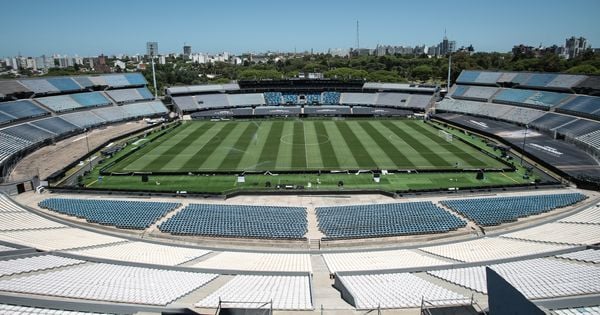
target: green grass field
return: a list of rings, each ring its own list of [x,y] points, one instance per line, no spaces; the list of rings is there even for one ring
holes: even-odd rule
[[[120,161],[107,170],[113,172],[200,172],[223,171],[233,172],[248,171],[268,171],[335,170],[409,169],[426,170],[462,168],[506,168],[503,163],[456,139],[450,142],[438,134],[438,130],[419,120],[371,120],[304,120],[224,121],[220,122],[202,121],[187,122]]]

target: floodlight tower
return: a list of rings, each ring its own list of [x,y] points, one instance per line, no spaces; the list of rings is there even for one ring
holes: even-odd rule
[[[450,88],[451,72],[451,57],[452,53],[450,51],[449,56],[448,68],[447,81],[447,90],[449,93]]]
[[[154,99],[156,100],[158,98],[157,95],[157,87],[156,82],[155,67],[154,56],[152,53],[151,58],[152,68],[153,80],[153,84],[155,91]]]
[[[356,48],[358,54],[359,52],[360,47],[359,30],[359,22],[357,19],[356,24]]]

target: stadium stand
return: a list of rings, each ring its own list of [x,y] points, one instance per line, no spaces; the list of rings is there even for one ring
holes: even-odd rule
[[[76,76],[72,78],[81,86],[86,89],[91,88],[93,88],[95,85],[88,77],[84,76]]]
[[[56,228],[61,228],[66,227],[61,224],[54,221],[48,220],[41,217],[28,212],[22,211],[17,212],[0,212],[0,231],[8,231],[31,230],[51,229]]]
[[[68,111],[79,108],[84,107],[74,100],[71,96],[67,95],[57,95],[59,96],[54,96],[38,98],[36,100],[43,105],[51,110],[55,112],[59,112]]]
[[[68,122],[59,117],[51,117],[42,119],[31,122],[29,124],[53,133],[58,136],[64,136],[72,133],[78,131],[79,127]]]
[[[111,244],[104,246],[80,249],[68,252],[77,255],[122,261],[170,266],[176,266],[210,253],[208,250],[189,248],[171,245],[163,245],[144,242],[135,241],[123,243]]]
[[[558,74],[554,79],[545,85],[545,87],[550,88],[570,89],[586,78],[586,76],[582,75],[572,75]]]
[[[558,255],[555,257],[561,258],[578,261],[597,264],[600,264],[600,250],[598,249],[588,249],[580,251],[574,252]]]
[[[28,275],[18,278],[12,278],[0,281],[0,290],[20,293],[44,295],[100,301],[155,305],[165,305],[202,286],[218,276],[214,274],[210,274],[176,271],[144,268],[106,264],[85,264],[64,269],[43,273],[39,273]]]
[[[340,104],[340,100],[341,94],[338,92],[323,92],[322,95],[322,104],[327,105],[336,105]]]
[[[431,103],[433,98],[433,95],[412,94],[408,101],[406,107],[409,108],[421,109],[423,110],[427,108]]]
[[[265,105],[265,99],[262,93],[253,93],[251,94],[231,94],[227,95],[228,101],[231,106],[242,106],[240,107],[246,106],[261,105]]]
[[[305,104],[312,105],[319,105],[322,103],[321,100],[321,94],[313,93],[309,93],[311,94],[307,94],[303,95],[304,97]]]
[[[140,85],[144,85],[149,84],[141,73],[126,73],[128,74],[124,74],[124,75],[126,79],[129,83],[130,85],[135,86]]]
[[[29,147],[32,143],[29,141],[4,133],[0,129],[0,163],[3,162],[9,158],[14,154]]]
[[[29,80],[20,80],[19,82],[35,93],[40,95],[45,94],[59,93],[61,91],[53,85],[51,83],[44,79],[31,79]]]
[[[560,133],[574,138],[583,135],[599,130],[600,130],[600,122],[593,121],[582,119],[578,119],[568,124],[566,124],[556,129],[556,131]]]
[[[553,310],[553,312],[557,315],[600,315],[600,306],[586,306],[584,307],[562,308]]]
[[[144,100],[152,100],[153,96],[146,87],[142,88],[123,89],[113,90],[107,90],[106,94],[110,97],[116,102],[121,104],[126,103]]]
[[[324,105],[316,107],[304,107],[304,114],[308,115],[323,116],[333,116],[348,115],[352,114],[351,109],[347,106]]]
[[[526,196],[504,197],[454,200],[445,200],[440,203],[445,206],[465,216],[479,225],[484,226],[491,226],[509,222],[513,222],[520,218],[547,212],[556,209],[572,205],[586,198],[584,194],[572,193],[570,194],[561,194]]]
[[[185,86],[173,87],[167,88],[167,93],[169,96],[173,96],[182,94],[203,93],[217,92],[221,93],[227,91],[233,91],[240,90],[239,84],[235,83],[233,84],[221,84],[203,85]]]
[[[463,84],[496,85],[496,83],[502,74],[498,72],[491,72],[473,71],[463,70],[457,79],[456,83]]]
[[[193,118],[209,118],[232,117],[248,117],[253,115],[253,108],[234,108],[232,109],[226,109],[206,110],[198,112],[192,113],[191,116]]]
[[[388,236],[447,232],[466,226],[465,222],[429,202],[411,202],[407,203],[378,204],[331,207],[317,207],[316,211],[319,230],[323,232],[328,239],[381,237]]]
[[[71,311],[62,309],[54,309],[37,307],[33,307],[16,305],[4,304],[0,304],[0,313],[8,315],[23,315],[27,314],[46,315],[110,315],[106,313],[104,313],[75,311]]]
[[[600,224],[600,207],[592,206],[575,214],[559,220],[559,222],[571,223],[592,224]]]
[[[81,128],[88,128],[104,124],[107,122],[105,119],[101,118],[89,110],[84,112],[75,112],[66,114],[59,116],[61,118],[70,123],[80,127]]]
[[[160,231],[178,235],[198,235],[224,237],[234,237],[284,239],[302,239],[307,231],[306,208],[294,207],[256,206],[238,205],[191,204],[159,226]]]
[[[131,84],[127,78],[123,75],[119,74],[116,74],[112,75],[107,75],[103,76],[104,81],[106,82],[109,87],[126,87],[131,85]]]
[[[17,274],[28,273],[35,271],[45,270],[85,263],[85,261],[74,259],[51,255],[41,255],[35,256],[14,259],[0,260],[0,277],[8,276]]]
[[[171,211],[182,205],[177,203],[157,202],[144,202],[124,200],[99,200],[77,199],[50,198],[46,199],[39,203],[40,207],[68,215],[75,216],[79,218],[85,219],[89,222],[114,226],[118,228],[133,229],[145,229]]]
[[[519,239],[532,241],[545,242],[564,244],[589,245],[600,243],[600,225],[592,224],[557,223],[556,223],[548,223],[542,225],[502,235],[503,237]]]
[[[399,249],[401,250],[365,251],[338,253],[324,253],[322,254],[331,275],[338,272],[357,271],[380,270],[411,268],[437,266],[451,264],[448,261],[435,257],[421,253],[415,250]]]
[[[302,108],[298,106],[288,106],[284,107],[278,106],[262,106],[260,107],[256,107],[254,111],[254,115],[259,116],[285,116],[294,115],[296,116],[300,114],[302,110]]]
[[[569,116],[553,113],[547,113],[530,122],[530,125],[540,130],[552,131],[554,129],[572,122],[577,119],[575,117]]]
[[[47,110],[43,109],[32,102],[28,100],[20,100],[16,101],[0,103],[0,114],[2,114],[0,117],[0,125],[14,122],[31,118],[45,116],[51,114]]]
[[[587,94],[591,95],[600,96],[600,76],[587,76],[587,77],[572,87],[577,93],[583,94]]]
[[[463,86],[459,85],[455,87],[454,93],[452,93],[452,97],[458,99],[462,99],[480,101],[487,102],[493,95],[497,93],[499,89],[496,87],[474,86]]]
[[[600,120],[600,97],[578,95],[574,98],[559,106],[556,109],[557,112],[561,112],[577,116],[590,118]]]
[[[283,97],[281,92],[265,92],[264,94],[265,104],[270,106],[274,106],[279,105],[283,103]]]
[[[375,105],[382,106],[396,106],[405,107],[406,103],[410,96],[410,94],[404,93],[395,93],[381,92],[383,93],[378,93],[378,96]]]
[[[79,93],[69,95],[78,103],[84,107],[96,107],[101,106],[113,104],[100,92],[89,92],[87,93]]]
[[[194,101],[196,105],[196,108],[215,108],[228,107],[230,106],[228,98],[226,94],[203,94],[201,95],[197,95],[193,96]]]
[[[81,229],[64,227],[66,228],[54,229],[30,230],[9,231],[0,233],[0,240],[3,241],[30,247],[42,250],[63,250],[76,248],[102,245],[121,242],[125,241],[125,239],[110,236],[86,231]]]
[[[108,84],[105,80],[104,76],[91,76],[87,78],[92,82],[93,87],[94,86],[99,87],[107,87],[108,85]]]
[[[584,134],[575,138],[578,141],[585,144],[590,146],[599,152],[600,152],[600,130],[596,130],[586,134]]]
[[[420,307],[423,300],[427,300],[436,305],[464,304],[468,299],[464,296],[422,279],[410,273],[393,273],[391,274],[347,275],[338,275],[337,279],[342,282],[344,286],[351,295],[355,307],[360,310],[372,309],[407,308]]]
[[[76,81],[71,78],[67,77],[61,77],[57,78],[48,78],[47,81],[61,92],[70,92],[82,90],[82,88]]]
[[[487,237],[479,239],[442,245],[423,247],[419,249],[429,253],[463,262],[476,262],[501,259],[510,258],[570,248],[572,247],[567,245],[549,244],[494,237]]]
[[[211,269],[226,269],[235,270],[258,271],[285,272],[312,272],[310,254],[270,253],[244,252],[221,252],[216,255],[192,265],[189,267]]]
[[[282,96],[283,103],[281,104],[288,105],[298,105],[299,103],[297,94],[283,93]]]
[[[177,97],[173,97],[172,99],[173,101],[182,112],[188,112],[195,111],[199,109],[198,103],[195,100],[193,96],[179,96]]]
[[[23,85],[17,81],[13,80],[0,80],[0,99],[9,98],[14,95],[19,94],[29,94],[33,92],[31,91]]]
[[[521,106],[531,107],[546,110],[551,107],[556,106],[571,96],[571,95],[562,93],[543,91],[530,90],[512,89],[503,89],[495,95],[492,101],[495,103],[500,103]]]
[[[340,104],[349,105],[372,105],[376,104],[377,94],[375,93],[341,93],[340,100]]]
[[[529,299],[555,298],[556,297],[595,293],[600,292],[600,282],[594,280],[600,277],[600,269],[592,265],[579,264],[551,258],[540,258],[493,265],[489,267],[497,272],[512,285]],[[472,267],[435,271],[428,271],[429,274],[464,287],[483,293],[487,293],[485,270],[484,266]]]
[[[368,107],[354,106],[352,109],[352,114],[355,115],[378,116],[401,116],[406,117],[415,113],[411,112],[413,111],[394,108],[390,108]],[[306,114],[306,108],[305,111]]]
[[[238,275],[208,296],[195,304],[196,307],[215,308],[219,307],[219,301],[226,301],[231,302],[224,305],[227,307],[250,308],[272,308],[278,310],[309,310],[313,309],[311,294],[311,288],[309,276],[275,276],[253,275]]]
[[[0,130],[0,134],[4,134],[27,141],[30,144],[34,144],[39,143],[52,138],[54,134],[29,124],[22,124],[5,128]]]
[[[128,114],[127,118],[145,117],[150,116],[163,115],[168,113],[168,111],[161,101],[151,101],[149,102],[143,102],[130,104],[121,106],[122,109]]]

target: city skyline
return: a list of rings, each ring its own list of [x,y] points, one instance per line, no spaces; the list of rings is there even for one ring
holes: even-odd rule
[[[6,12],[28,12],[27,23],[23,23],[21,14],[9,14],[0,21],[5,42],[12,44],[0,46],[0,56],[35,56],[52,54],[90,56],[95,55],[144,54],[146,41],[160,42],[160,53],[182,52],[184,44],[192,46],[192,51],[213,53],[227,51],[234,53],[276,51],[306,51],[325,52],[329,49],[356,47],[356,20],[360,21],[360,48],[374,48],[378,45],[399,45],[412,46],[438,44],[447,28],[448,38],[456,41],[458,46],[474,45],[477,51],[490,51],[509,52],[514,45],[546,46],[563,44],[565,39],[573,35],[585,37],[596,48],[600,43],[600,29],[594,19],[600,7],[600,1],[582,0],[563,2],[555,0],[519,2],[511,0],[500,3],[485,1],[474,3],[464,0],[455,1],[446,9],[447,2],[411,3],[384,1],[372,2],[367,5],[353,1],[326,3],[307,1],[300,7],[271,1],[214,3],[176,2],[167,9],[159,9],[159,2],[150,1],[106,2],[105,7],[114,8],[106,18],[90,19],[85,9],[70,11],[64,8],[82,8],[80,1],[62,0],[55,3],[24,1],[5,3]],[[154,25],[144,25],[151,20]],[[527,27],[527,32],[518,31]]]

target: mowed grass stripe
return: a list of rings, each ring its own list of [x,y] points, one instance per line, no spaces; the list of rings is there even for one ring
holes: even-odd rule
[[[306,153],[307,169],[314,170],[318,170],[323,169],[323,165],[321,155],[319,148],[319,142],[323,141],[324,137],[317,134],[313,121],[304,121],[304,131],[306,146]],[[318,139],[321,138],[321,140]]]
[[[372,122],[366,121],[360,121],[359,124],[383,151],[399,168],[413,168],[415,165],[401,152],[389,141],[389,139],[379,132],[372,124]]]
[[[405,131],[395,125],[389,121],[383,121],[382,124],[391,131],[397,136],[401,138],[424,158],[435,167],[439,167],[450,166],[450,163],[445,160],[438,155],[428,147],[424,145],[411,135]]]
[[[112,171],[120,172],[121,171],[146,171],[145,167],[155,158],[159,156],[170,147],[164,144],[169,140],[180,136],[185,136],[186,134],[185,130],[189,129],[192,124],[187,124],[185,127],[183,126],[176,127],[167,134],[160,137],[137,151],[133,154],[129,155],[112,167]]]
[[[228,123],[213,137],[198,151],[188,160],[180,170],[185,171],[191,171],[196,170],[203,164],[206,159],[221,143],[237,125],[236,123]]]
[[[322,121],[315,121],[314,125],[317,135],[326,136],[328,141],[319,141],[319,148],[321,155],[321,157],[324,168],[329,169],[335,169],[339,168],[339,163],[331,142],[330,137]]]
[[[246,152],[250,144],[254,138],[257,130],[258,130],[258,125],[253,123],[249,123],[243,132],[229,152],[225,157],[219,167],[219,170],[233,170],[237,169],[239,164]]]
[[[281,138],[284,126],[284,122],[274,122],[268,135],[266,140],[265,145],[262,150],[259,159],[260,169],[266,170],[271,169],[276,166],[277,157],[279,152],[279,148],[281,143]]]
[[[425,128],[417,123],[408,121],[406,125],[412,128],[418,132],[424,135],[441,146],[445,148],[452,153],[467,163],[471,166],[476,167],[481,167],[486,166],[486,163],[480,160],[473,155],[468,153],[458,146],[451,143],[447,141],[427,128]]]
[[[153,170],[158,170],[167,164],[171,160],[182,152],[186,148],[195,140],[200,137],[207,131],[214,126],[214,123],[205,123],[200,126],[196,129],[191,132],[181,140],[175,143],[165,152],[157,157],[153,160],[147,165],[146,169]]]
[[[348,125],[347,123],[342,121],[343,122],[336,122],[335,124],[342,136],[346,144],[354,156],[355,159],[358,163],[360,168],[375,168],[378,166],[369,153],[361,142]]]
[[[292,169],[306,169],[307,165],[306,156],[306,147],[304,131],[304,122],[294,122],[293,129],[293,134],[292,157]]]

